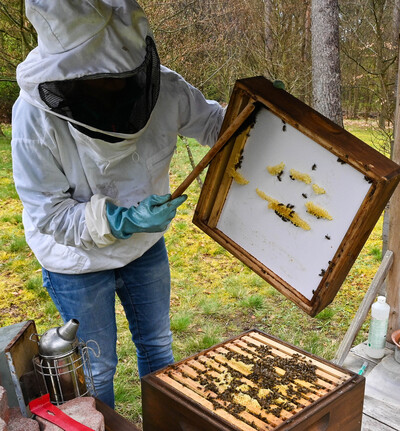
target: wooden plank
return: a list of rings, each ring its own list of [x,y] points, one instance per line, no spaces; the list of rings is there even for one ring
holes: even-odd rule
[[[396,431],[400,430],[400,428],[396,427],[397,428],[390,427],[383,423],[367,415],[363,414],[362,419],[362,426],[361,431]]]
[[[387,250],[383,258],[380,266],[373,279],[371,284],[366,293],[340,345],[333,361],[335,364],[342,365],[350,350],[355,338],[360,330],[375,299],[380,290],[393,263],[394,258],[392,250]]]
[[[365,395],[364,399],[363,414],[373,418],[378,421],[394,429],[400,429],[400,411],[398,405],[390,404],[369,396]]]

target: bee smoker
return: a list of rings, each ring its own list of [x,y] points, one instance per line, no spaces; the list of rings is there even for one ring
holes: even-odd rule
[[[33,360],[34,367],[38,381],[39,387],[42,394],[50,393],[50,401],[54,404],[59,405],[70,399],[84,396],[88,394],[95,394],[88,351],[89,348],[81,341],[76,336],[79,325],[78,319],[71,319],[63,326],[49,329],[42,335],[36,334],[38,346],[39,354]]]

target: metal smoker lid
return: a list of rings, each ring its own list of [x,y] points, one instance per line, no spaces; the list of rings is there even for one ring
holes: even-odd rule
[[[54,358],[67,355],[75,350],[79,344],[79,341],[76,335],[79,325],[79,321],[75,319],[70,319],[64,326],[48,329],[41,337],[38,344],[39,346],[39,356],[46,358]]]

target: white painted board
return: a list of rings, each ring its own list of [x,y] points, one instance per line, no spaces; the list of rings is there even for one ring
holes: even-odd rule
[[[281,119],[266,108],[261,109],[244,147],[241,167],[236,170],[250,183],[243,185],[233,180],[216,227],[310,301],[321,280],[323,271],[327,269],[365,197],[370,187],[363,174],[348,164],[341,164],[335,155],[290,125],[284,123]],[[306,230],[282,219],[272,209],[268,208],[268,202],[259,196],[257,189],[284,204],[294,205],[293,211],[309,224],[310,230]],[[332,220],[318,218],[308,213],[305,205],[306,201],[311,201],[331,214]],[[290,168],[310,176],[311,180],[310,184],[290,179]],[[275,166],[283,162],[285,167],[280,178],[268,172],[267,166]],[[324,190],[324,194],[315,194],[312,185],[316,184]]]

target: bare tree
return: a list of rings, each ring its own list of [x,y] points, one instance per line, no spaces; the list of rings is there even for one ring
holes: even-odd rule
[[[342,126],[343,122],[341,103],[340,66],[339,41],[339,15],[338,0],[312,0],[311,14],[312,56],[313,107],[318,111],[336,123]]]

